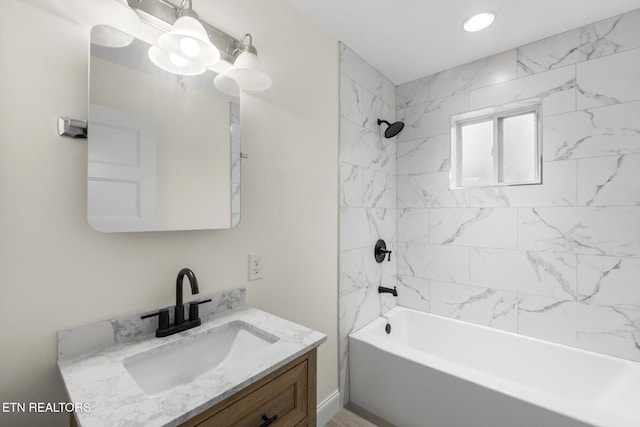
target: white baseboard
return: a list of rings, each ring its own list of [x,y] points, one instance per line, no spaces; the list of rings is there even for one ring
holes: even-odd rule
[[[341,409],[340,396],[339,390],[335,390],[332,394],[328,396],[325,400],[318,405],[317,410],[317,427],[324,427],[338,412]]]

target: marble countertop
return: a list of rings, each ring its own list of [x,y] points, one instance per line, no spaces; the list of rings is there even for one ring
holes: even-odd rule
[[[153,332],[154,324],[148,320],[140,321],[139,314],[70,330],[58,332],[58,364],[69,398],[76,406],[83,404],[89,411],[76,411],[76,419],[81,427],[153,426],[175,426],[198,414],[326,341],[326,335],[262,311],[244,304],[244,288],[232,294],[226,293],[216,295],[209,311],[201,314],[203,322],[201,326],[164,338],[156,338]],[[189,383],[155,395],[146,395],[125,368],[122,361],[128,357],[213,330],[236,320],[272,335],[277,341],[260,351],[244,358],[240,364],[216,367]]]

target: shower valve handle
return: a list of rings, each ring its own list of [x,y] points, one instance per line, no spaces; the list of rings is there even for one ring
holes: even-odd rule
[[[387,255],[388,253],[388,261],[392,260],[391,259],[391,251],[386,249],[386,244],[383,239],[379,239],[376,243],[374,250],[374,254],[375,258],[378,263],[382,263]]]

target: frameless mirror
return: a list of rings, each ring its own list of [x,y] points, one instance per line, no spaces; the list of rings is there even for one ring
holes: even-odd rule
[[[228,95],[217,90],[213,82],[217,74],[209,70],[197,76],[184,76],[167,72],[154,65],[148,58],[149,44],[109,27],[97,26],[91,31],[89,87],[87,218],[93,228],[102,232],[126,232],[213,229],[231,228],[238,224],[240,217],[240,132],[239,97]]]

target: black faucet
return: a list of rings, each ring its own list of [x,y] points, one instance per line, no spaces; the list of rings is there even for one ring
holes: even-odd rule
[[[174,312],[175,312],[175,326],[182,325],[184,321],[183,288],[182,289],[183,281],[184,277],[186,276],[190,282],[191,290],[192,294],[194,295],[199,293],[198,283],[195,275],[191,269],[187,268],[182,268],[178,274],[176,282],[176,304]]]
[[[395,297],[399,296],[398,295],[395,285],[393,289],[385,287],[379,286],[378,289],[378,293],[382,294],[383,293],[390,293]]]
[[[156,331],[156,337],[164,337],[202,325],[198,309],[199,304],[210,302],[211,299],[200,301],[193,301],[189,303],[189,318],[185,322],[182,286],[185,275],[190,282],[192,294],[198,294],[199,291],[197,279],[193,271],[187,268],[182,268],[178,274],[176,282],[176,305],[174,309],[174,324],[170,325],[168,308],[162,309],[157,312],[141,316],[142,319],[158,315],[159,317],[159,325]]]

